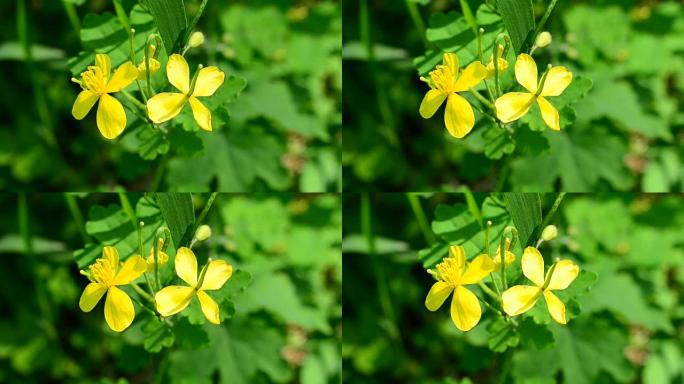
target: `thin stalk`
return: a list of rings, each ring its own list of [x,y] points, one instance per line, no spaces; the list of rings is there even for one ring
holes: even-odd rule
[[[370,15],[368,0],[361,0],[360,13],[359,17],[360,21],[360,33],[361,39],[365,46],[370,74],[373,82],[377,100],[377,104],[384,124],[382,126],[385,132],[386,137],[393,146],[397,146],[399,142],[396,132],[394,130],[395,125],[393,116],[385,88],[379,81],[380,76],[377,65],[372,37]]]
[[[505,247],[505,236],[503,233],[500,240],[499,249],[499,253],[501,260],[501,270],[500,268],[501,273],[501,277],[504,291],[507,290],[507,285],[505,269],[506,269],[506,254],[507,250]]]
[[[498,43],[499,42],[495,41],[493,52],[494,75],[495,79],[495,90],[497,99],[501,94],[501,91],[499,81],[499,73],[498,58],[499,60],[498,51]]]
[[[531,41],[533,45],[538,35],[543,29],[558,0],[551,0],[543,16],[534,32],[534,34]]]
[[[120,92],[125,98],[133,104],[141,111],[146,114],[147,113],[147,109],[145,105],[128,92],[122,89]],[[145,119],[149,121],[149,117]]]
[[[421,231],[424,237],[427,244],[430,245],[435,243],[436,239],[433,232],[430,229],[426,215],[421,205],[417,194],[413,193],[407,193],[406,196],[413,212],[415,216]]]
[[[125,192],[123,191],[119,191],[118,196],[123,209],[125,213],[126,213],[134,228],[138,228],[138,223],[136,215]]]
[[[208,2],[208,0],[203,0],[198,9],[198,10],[188,28],[183,40],[183,46],[187,46],[188,40],[191,34],[203,13]],[[183,52],[183,56],[187,50],[188,49],[184,49]]]
[[[391,336],[396,339],[398,338],[398,329],[396,325],[393,309],[384,271],[376,253],[375,238],[372,226],[372,215],[370,201],[370,195],[365,191],[361,196],[361,222],[362,232],[365,236],[368,248],[368,253],[372,263],[378,290],[380,304],[384,314],[390,325],[391,329]]]
[[[140,307],[147,311],[151,314],[156,317],[157,315],[157,313],[146,305],[145,303],[141,301],[137,298],[133,296],[130,296]]]
[[[130,284],[137,293],[146,300],[154,304],[155,302],[154,298],[140,287],[135,282],[131,282]]]
[[[131,60],[134,66],[137,66],[136,54],[135,52],[134,37],[135,29],[131,28],[129,31],[129,40]],[[142,95],[144,102],[147,103],[147,97],[142,86],[141,86],[140,82],[136,76],[135,82],[141,95]],[[146,67],[146,72],[149,73],[149,67],[150,66]]]
[[[164,174],[165,169],[167,160],[167,154],[160,157],[156,172],[155,171],[155,176],[152,183],[149,190],[155,192],[159,190],[161,185]]]
[[[409,14],[420,36],[425,48],[429,48],[431,44],[427,39],[425,32],[426,30],[426,26],[422,18],[419,10],[417,5],[415,1],[405,0],[405,3],[408,9]]]
[[[494,104],[485,98],[478,92],[471,88],[469,91],[473,96],[484,105],[491,110],[495,110]]]
[[[18,223],[19,231],[22,241],[24,249],[24,254],[29,255],[33,255],[33,248],[29,220],[28,205],[26,193],[24,191],[18,195],[18,203],[17,207]]]
[[[113,0],[116,15],[121,23],[128,32],[130,35],[131,26],[128,17],[122,4],[121,5],[121,0]]]
[[[74,31],[77,36],[80,36],[80,32],[81,26],[79,17],[74,4],[66,0],[62,0],[62,2],[65,12]]]
[[[160,234],[164,234],[164,243],[168,242],[171,237],[170,230],[166,227],[161,227],[155,232],[154,245],[154,257],[155,265],[154,270],[157,289],[161,289],[161,285],[159,277],[159,256],[158,258],[159,252],[159,240]]]
[[[85,223],[74,194],[68,192],[63,194],[68,208],[78,228],[82,238],[84,244],[89,243],[89,237],[85,229]]]
[[[193,226],[192,230],[190,234],[192,237],[196,233],[197,229],[205,219],[215,200],[218,195],[218,192],[213,192],[209,197],[206,203],[195,222]]]
[[[480,281],[479,280],[478,284],[485,294],[486,294],[495,300],[497,303],[501,301],[500,296],[500,294],[498,295],[487,286],[484,282]]]

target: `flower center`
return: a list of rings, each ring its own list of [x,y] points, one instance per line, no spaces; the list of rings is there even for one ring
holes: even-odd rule
[[[451,68],[445,65],[438,65],[434,70],[429,73],[429,75],[435,88],[444,93],[448,94],[454,92],[454,86],[456,82],[456,75],[451,69]]]
[[[452,287],[456,287],[459,283],[461,272],[461,267],[455,258],[448,257],[443,259],[443,261],[437,265],[437,269],[442,280]]]
[[[81,84],[84,89],[93,92],[97,94],[104,94],[108,78],[108,74],[105,74],[100,67],[96,66],[89,66],[87,70],[81,74],[82,80]]]
[[[104,258],[99,258],[94,264],[90,266],[90,276],[94,281],[99,283],[108,287],[113,285],[113,281],[115,276],[116,266],[111,265],[110,261]]]

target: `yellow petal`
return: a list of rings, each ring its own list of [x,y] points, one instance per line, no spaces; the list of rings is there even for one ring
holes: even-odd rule
[[[83,119],[92,108],[99,98],[99,95],[93,92],[86,90],[82,90],[79,94],[73,105],[72,110],[72,115],[75,119],[79,120]]]
[[[188,284],[192,287],[196,287],[197,283],[197,262],[196,257],[192,251],[192,250],[186,247],[179,248],[175,257],[175,267],[177,275]]]
[[[147,78],[147,72],[145,60],[143,58],[143,61],[139,64],[137,68],[138,72],[138,76],[137,79],[141,81],[145,81]],[[159,70],[160,66],[160,62],[154,58],[150,58],[149,60],[150,68],[150,73],[151,75],[155,73]]]
[[[567,322],[565,314],[565,306],[563,302],[549,290],[544,291],[544,296],[547,306],[548,310],[552,317],[557,323],[562,324],[566,324]]]
[[[103,257],[108,260],[113,270],[117,270],[119,266],[119,256],[118,252],[115,247],[109,246],[104,246],[103,249]]]
[[[211,113],[209,109],[203,105],[200,101],[193,96],[189,98],[190,105],[193,113],[193,117],[200,127],[202,129],[208,131],[212,131]]]
[[[147,105],[147,109],[149,117],[154,123],[159,124],[172,119],[180,113],[187,99],[183,94],[177,93],[159,93],[148,100]]]
[[[496,100],[495,103],[497,118],[503,122],[508,123],[516,120],[524,116],[529,110],[535,98],[533,94],[521,92],[511,92],[503,95]]]
[[[459,70],[459,60],[456,54],[454,53],[445,53],[443,56],[443,65],[447,66],[451,71],[452,73],[457,74]]]
[[[538,286],[541,287],[544,283],[544,261],[542,256],[536,248],[532,247],[527,247],[524,251],[521,262],[523,274],[530,280]]]
[[[134,64],[129,61],[123,64],[117,68],[114,74],[106,86],[106,93],[118,92],[132,83],[138,76],[138,71]]]
[[[553,67],[548,71],[541,94],[541,96],[559,96],[567,87],[571,83],[572,79],[572,73],[565,67],[560,66],[558,67]]]
[[[125,261],[122,267],[118,272],[114,279],[114,285],[124,285],[130,283],[142,275],[147,269],[147,265],[145,261],[142,257],[138,255],[134,255]]]
[[[573,261],[569,260],[561,260],[556,263],[555,268],[549,282],[547,289],[552,290],[560,290],[565,289],[575,280],[579,273],[579,268]]]
[[[106,139],[113,139],[119,136],[124,131],[126,124],[126,115],[122,104],[115,98],[107,94],[103,94],[100,98],[100,101],[98,107],[96,120],[99,131]]]
[[[104,76],[105,76],[105,81],[109,78],[111,71],[111,60],[109,56],[105,54],[96,54],[95,59],[95,66],[99,67],[102,71]]]
[[[209,66],[200,70],[194,86],[193,96],[211,96],[223,83],[226,75],[218,68],[214,66]]]
[[[206,271],[202,285],[201,290],[216,290],[221,288],[232,275],[233,269],[231,265],[226,260],[212,260],[209,264]]]
[[[146,259],[147,267],[147,272],[153,272],[155,268],[154,252],[153,248],[152,250],[151,248],[150,253]],[[168,254],[159,250],[158,256],[159,266],[160,267],[164,265],[168,262]]]
[[[123,291],[115,286],[111,286],[108,291],[105,303],[105,319],[110,328],[116,332],[120,332],[126,329],[133,321],[135,314],[133,304],[129,296]]]
[[[556,131],[560,131],[559,114],[556,108],[543,97],[539,96],[537,99],[538,104],[540,108],[542,117],[546,125],[551,129]]]
[[[156,309],[162,316],[167,317],[177,313],[186,308],[195,294],[195,290],[191,287],[185,286],[169,286],[160,290],[155,296]]]
[[[219,317],[219,308],[217,303],[208,295],[203,291],[201,290],[197,292],[198,299],[199,299],[202,311],[209,322],[216,324],[220,324]]]
[[[485,66],[479,61],[474,61],[466,67],[456,81],[454,85],[454,91],[459,92],[466,91],[474,87],[487,77],[487,70]]]
[[[432,117],[447,97],[447,94],[435,89],[430,89],[426,94],[423,99],[419,108],[419,112],[421,116],[426,119]]]
[[[82,311],[86,312],[90,312],[96,305],[107,290],[107,287],[96,282],[92,282],[87,285],[82,294],[79,301],[79,306]]]
[[[496,255],[494,259],[493,260],[494,264],[494,268],[493,272],[499,271],[501,268],[501,259],[500,250],[501,249],[497,248]],[[516,257],[515,254],[510,251],[506,251],[504,261],[506,266],[510,265],[514,262]]]
[[[510,316],[518,315],[527,311],[534,306],[541,293],[541,288],[537,287],[522,285],[518,285],[510,288],[502,294],[503,308],[506,313]]]
[[[184,94],[189,94],[189,67],[184,57],[178,54],[172,54],[169,58],[167,65],[167,77],[170,83]]]
[[[444,302],[449,295],[454,289],[446,283],[441,281],[439,281],[433,284],[425,299],[425,304],[426,308],[430,311],[436,311]]]
[[[461,138],[471,131],[474,125],[474,114],[472,108],[466,99],[456,94],[451,94],[448,96],[445,114],[445,124],[448,131],[451,135],[457,138]]]
[[[495,68],[494,64],[493,57],[492,57],[486,67],[487,71],[487,78],[491,78],[495,77]],[[498,58],[498,71],[500,74],[504,72],[508,69],[508,61],[502,58]]]
[[[537,90],[538,73],[536,64],[532,57],[523,53],[518,56],[515,65],[515,73],[517,81],[532,94],[535,94]]]
[[[465,264],[466,257],[465,254],[465,250],[463,246],[457,245],[452,245],[449,249],[449,257],[456,259],[457,264],[461,270],[464,268]]]
[[[477,298],[472,292],[462,286],[457,286],[454,292],[451,305],[451,316],[452,320],[458,329],[462,331],[468,331],[477,325],[481,317],[481,308]]]
[[[476,257],[468,266],[465,271],[460,280],[460,284],[466,285],[469,284],[476,284],[492,272],[494,268],[494,264],[491,258],[488,255],[484,254]]]

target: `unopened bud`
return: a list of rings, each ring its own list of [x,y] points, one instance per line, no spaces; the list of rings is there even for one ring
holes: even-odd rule
[[[191,35],[189,40],[188,45],[193,48],[197,47],[203,44],[205,39],[203,33],[198,31],[196,31]]]
[[[550,241],[556,238],[558,234],[558,231],[556,226],[552,225],[547,225],[549,226],[545,227],[542,233],[542,239],[545,241]]]
[[[196,230],[195,237],[198,241],[204,241],[210,237],[212,233],[211,228],[207,225],[202,225]]]
[[[541,48],[548,46],[552,41],[552,35],[547,31],[542,31],[537,37],[535,42],[535,46]]]

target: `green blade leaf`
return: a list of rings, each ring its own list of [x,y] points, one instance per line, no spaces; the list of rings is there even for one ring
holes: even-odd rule
[[[542,220],[541,213],[541,200],[539,194],[533,193],[504,193],[504,201],[515,225],[518,231],[522,247],[529,244],[530,239],[536,228],[540,225]]]
[[[169,227],[175,247],[179,247],[183,238],[192,236],[186,232],[191,230],[195,221],[195,217],[192,202],[192,198],[190,193],[156,193],[155,198],[160,209],[163,217]]]
[[[509,33],[516,53],[521,53],[529,43],[527,41],[533,33],[535,29],[535,23],[532,2],[531,0],[497,0],[497,5],[505,26]]]
[[[154,18],[156,24],[162,39],[167,54],[170,55],[175,52],[180,52],[181,48],[182,41],[188,28],[188,24],[183,0],[148,0],[147,2],[150,12]]]

